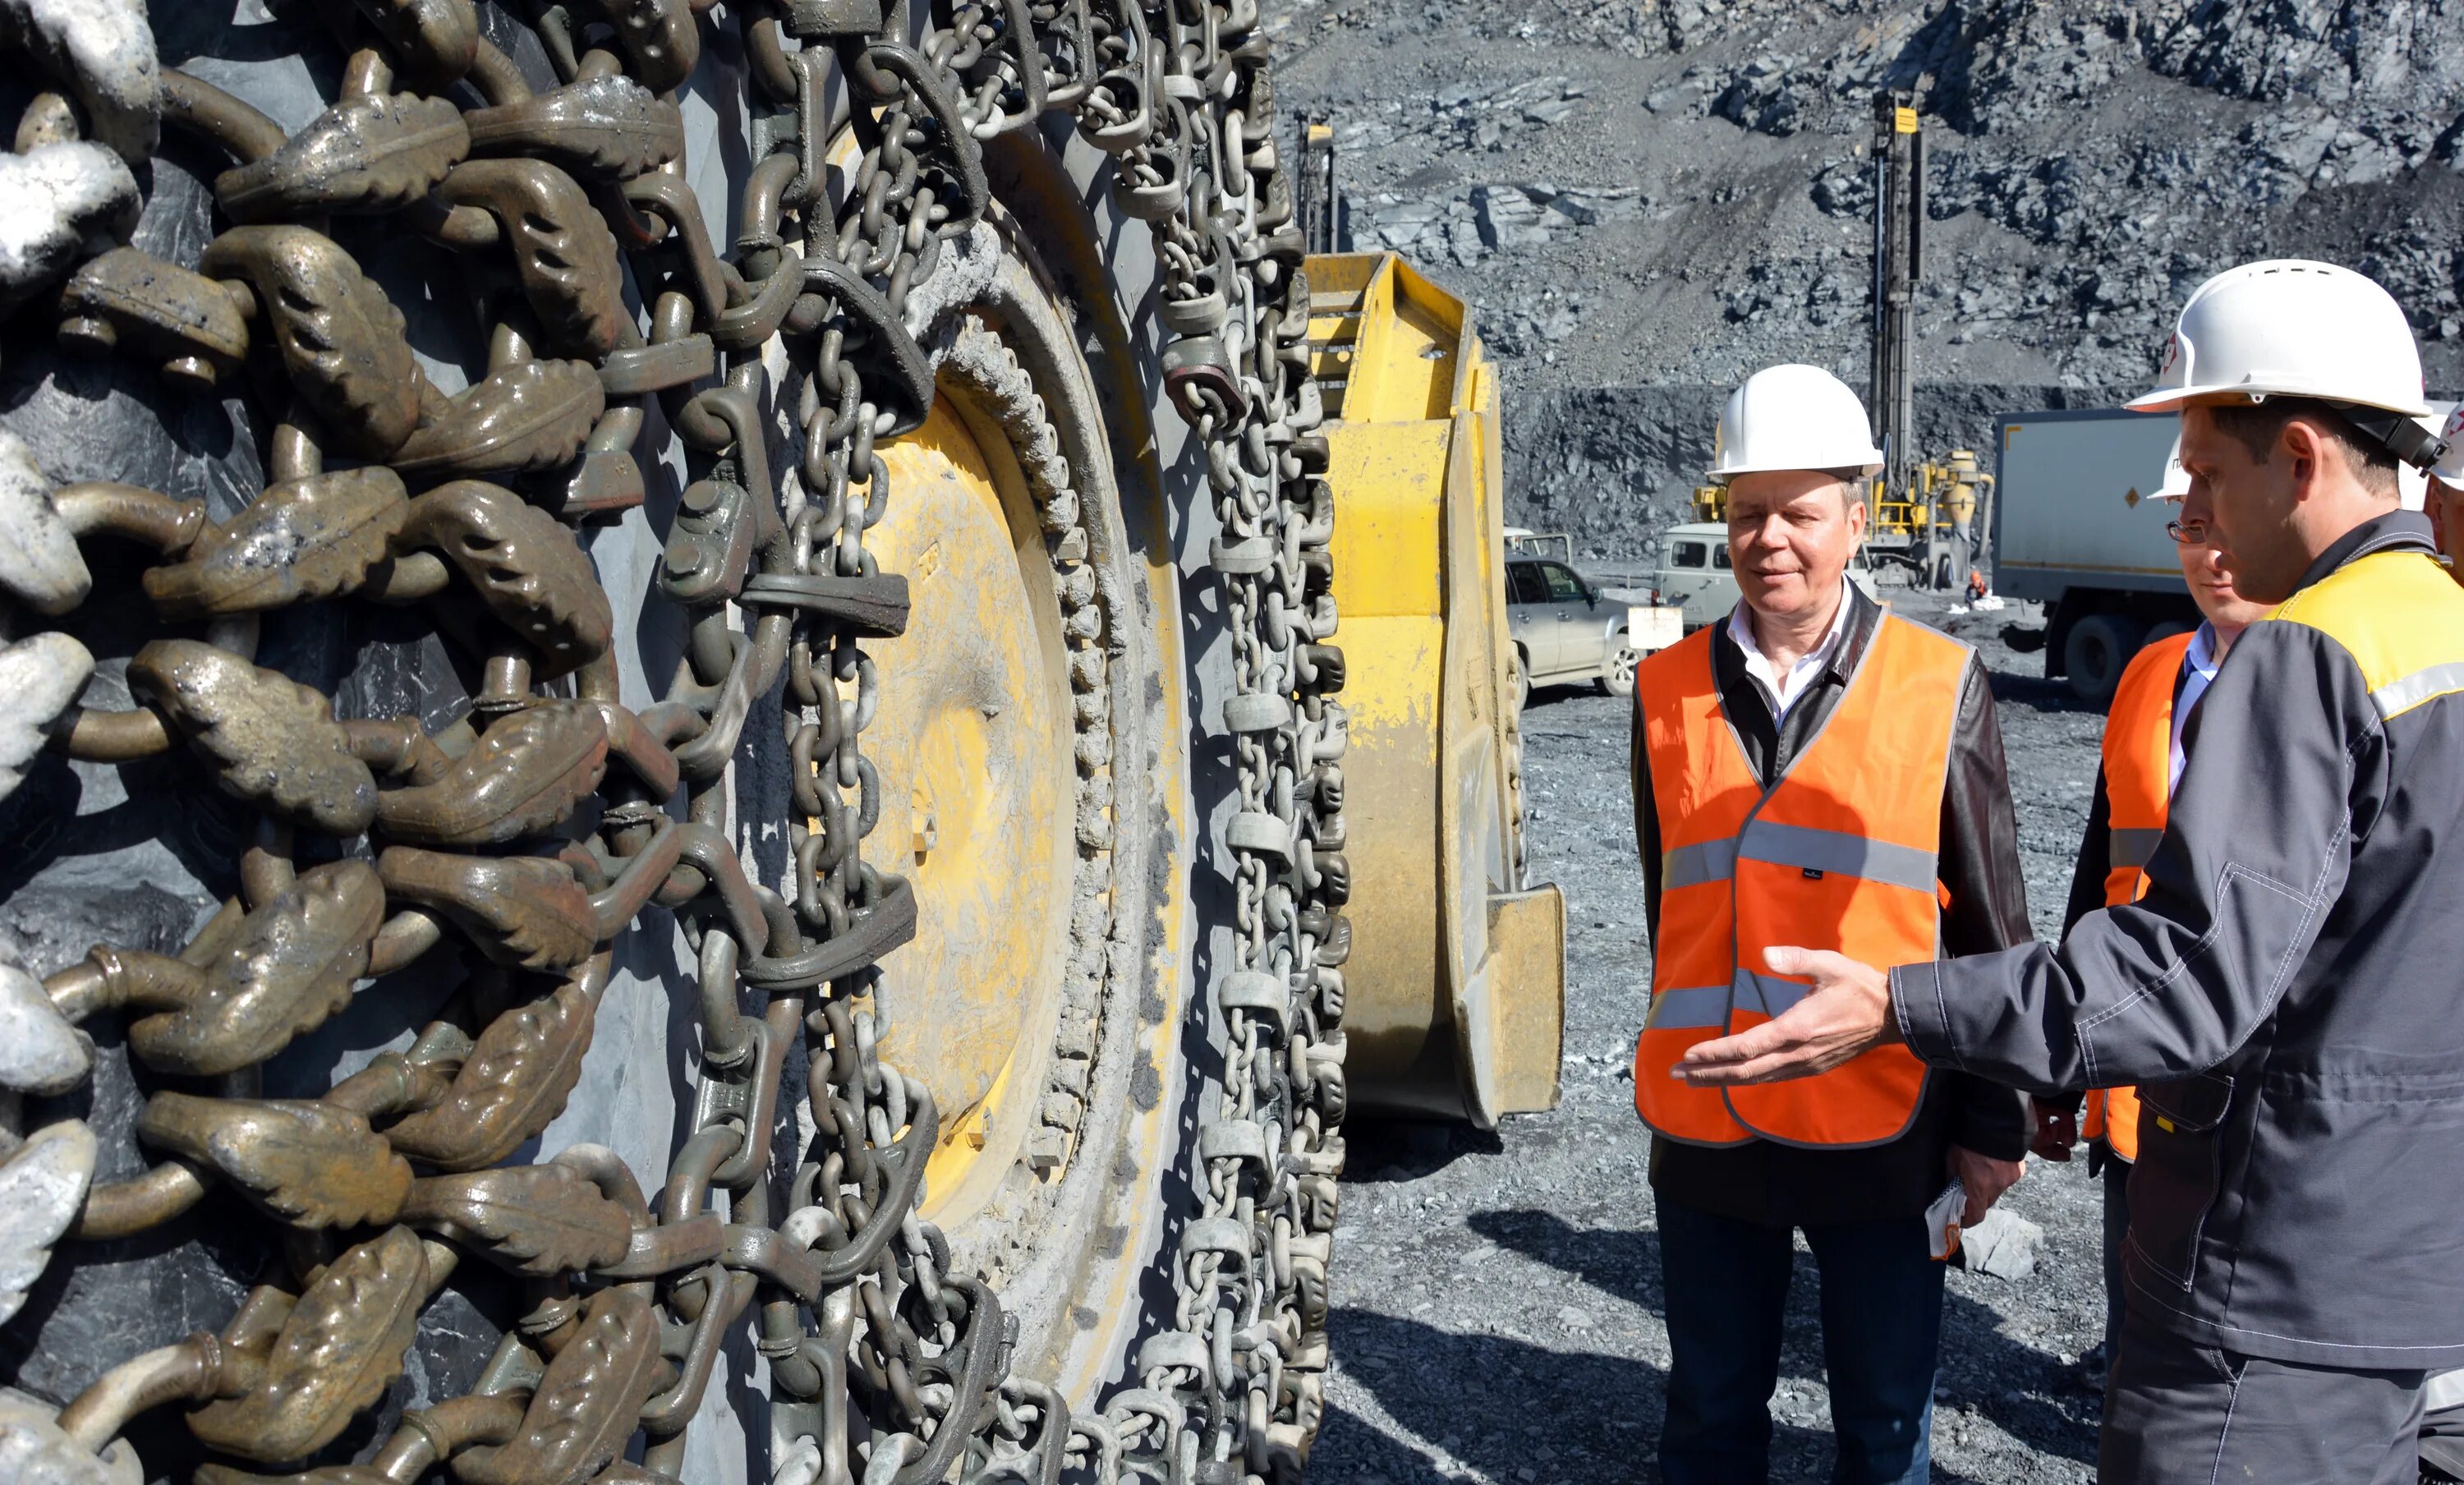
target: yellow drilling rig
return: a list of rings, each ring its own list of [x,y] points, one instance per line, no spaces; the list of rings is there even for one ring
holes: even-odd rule
[[[1956,589],[1968,587],[1984,563],[1984,543],[1990,531],[1993,478],[1971,450],[1954,449],[1936,460],[1920,456],[1914,438],[1912,351],[1913,291],[1924,276],[1925,175],[1923,124],[1910,92],[1887,91],[1878,95],[1871,162],[1875,198],[1868,407],[1885,466],[1867,485],[1867,556],[1876,565],[1902,567],[1917,587]],[[1725,489],[1705,483],[1692,492],[1694,521],[1726,521]]]

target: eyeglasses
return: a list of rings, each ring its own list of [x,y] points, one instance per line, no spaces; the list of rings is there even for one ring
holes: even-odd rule
[[[2206,521],[2186,521],[2177,520],[2167,522],[2165,528],[2167,534],[2179,545],[2210,545],[2210,529]]]

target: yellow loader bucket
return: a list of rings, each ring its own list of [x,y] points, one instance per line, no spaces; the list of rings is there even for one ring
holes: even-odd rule
[[[1557,888],[1523,882],[1520,727],[1506,610],[1497,385],[1463,304],[1390,254],[1309,257],[1311,369],[1328,411],[1329,478],[1338,515],[1331,545],[1349,727],[1345,783],[1350,858],[1364,890],[1348,903],[1353,942],[1346,972],[1347,1075],[1354,1110],[1465,1119],[1488,1129],[1505,1114],[1544,1110],[1556,1104],[1563,1022],[1564,907]]]

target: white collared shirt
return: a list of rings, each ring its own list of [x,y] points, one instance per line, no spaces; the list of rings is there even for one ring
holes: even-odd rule
[[[2181,689],[2172,711],[2170,729],[2168,792],[2177,786],[2185,766],[2184,732],[2187,720],[2217,673],[2221,662],[2216,654],[2216,635],[2211,623],[2202,623],[2185,655]]]
[[[1747,675],[1753,680],[1770,709],[1776,724],[1831,659],[1842,641],[1853,604],[1853,593],[1846,576],[1842,576],[1840,600],[1829,629],[1821,642],[1793,663],[1784,676],[1761,651],[1755,638],[1749,606],[1741,600],[1731,612],[1727,632],[1743,654]]]

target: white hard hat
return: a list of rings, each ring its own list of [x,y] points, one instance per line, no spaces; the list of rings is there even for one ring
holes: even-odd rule
[[[2167,457],[2162,480],[2154,496],[2161,500],[2177,501],[2186,499],[2190,488],[2190,479],[2182,462],[2182,444],[2178,433]]]
[[[2361,274],[2328,263],[2288,259],[2244,264],[2213,277],[2191,293],[2169,342],[2157,388],[2128,403],[2130,410],[2150,412],[2178,410],[2189,399],[2238,394],[2258,401],[2269,395],[2303,396],[2360,410],[2379,410],[2411,418],[2427,414],[2419,353],[2405,314],[2384,288]],[[2388,432],[2364,417],[2365,430],[2384,439]]]
[[[1746,473],[1796,470],[1854,472],[1859,477],[1874,475],[1883,464],[1883,454],[1875,447],[1866,411],[1857,394],[1828,371],[1810,366],[1789,364],[1769,367],[1749,377],[1728,397],[1716,426],[1714,464],[1707,477],[1719,482]]]

